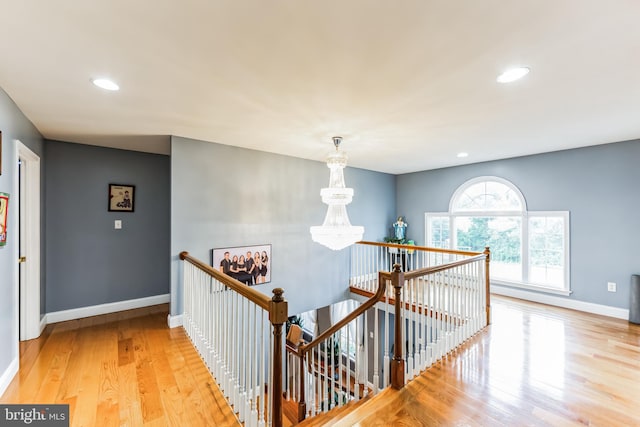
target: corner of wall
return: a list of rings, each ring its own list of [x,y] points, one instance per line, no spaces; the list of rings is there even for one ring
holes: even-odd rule
[[[19,356],[16,356],[12,361],[6,370],[0,376],[0,396],[2,396],[17,373],[19,369]]]
[[[169,328],[174,328],[179,327],[183,325],[183,315],[173,315],[173,317],[170,313],[167,317],[168,324]]]

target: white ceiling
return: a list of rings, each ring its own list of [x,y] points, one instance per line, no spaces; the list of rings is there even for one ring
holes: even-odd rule
[[[0,0],[0,85],[46,138],[154,152],[168,152],[168,134],[323,161],[332,147],[331,136],[342,135],[351,166],[393,173],[400,173],[640,138],[640,0],[392,0],[271,0],[267,1],[163,0]],[[495,83],[496,75],[512,65],[527,65],[533,71],[521,81],[505,85]],[[92,77],[109,76],[120,84],[120,92],[107,92],[91,85]],[[466,160],[455,157],[460,150],[470,152]]]

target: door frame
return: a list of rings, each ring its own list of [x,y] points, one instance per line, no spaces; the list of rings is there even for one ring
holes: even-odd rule
[[[40,253],[41,249],[41,208],[40,204],[41,184],[40,178],[41,170],[40,157],[18,140],[15,140],[15,149],[16,157],[14,163],[16,170],[15,188],[16,200],[19,205],[19,229],[17,233],[20,243],[15,245],[19,272],[16,276],[16,289],[19,294],[19,337],[21,341],[37,338],[42,331],[40,295],[41,281],[40,273],[41,267]],[[18,161],[22,162],[21,174],[18,171]],[[20,257],[26,257],[26,262],[20,262]]]

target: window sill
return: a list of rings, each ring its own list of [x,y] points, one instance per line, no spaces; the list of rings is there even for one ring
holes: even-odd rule
[[[569,289],[565,289],[553,288],[540,285],[531,284],[518,282],[511,282],[500,280],[491,280],[491,285],[495,285],[499,286],[516,288],[529,290],[551,294],[558,295],[568,296],[572,294],[572,291]]]

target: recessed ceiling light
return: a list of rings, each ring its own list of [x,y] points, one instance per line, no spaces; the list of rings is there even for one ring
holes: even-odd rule
[[[98,78],[92,80],[93,84],[103,89],[111,91],[118,91],[119,87],[116,83],[111,80],[104,78]]]
[[[527,75],[531,70],[527,67],[518,67],[516,68],[512,68],[507,70],[498,76],[496,80],[500,83],[507,83],[515,81]]]
[[[461,152],[457,154],[458,159],[459,158],[463,158],[468,157],[469,154],[466,152]]]

